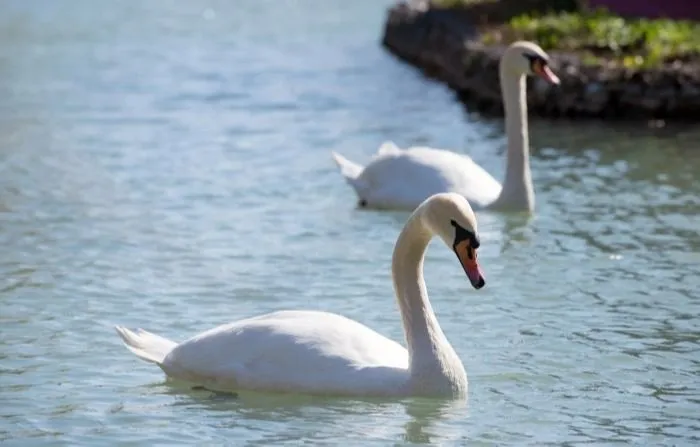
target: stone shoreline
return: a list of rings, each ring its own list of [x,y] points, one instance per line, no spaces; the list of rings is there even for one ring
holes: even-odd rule
[[[551,86],[539,79],[528,79],[528,107],[532,114],[544,117],[559,118],[696,121],[700,120],[700,63],[674,63],[655,69],[636,70],[613,66],[584,66],[576,54],[549,51],[552,68],[562,81],[561,86]],[[427,75],[442,81],[451,87],[468,107],[488,115],[503,115],[503,110],[499,83],[498,64],[504,47],[486,46],[477,41],[478,31],[469,15],[463,11],[432,8],[424,1],[402,1],[389,10],[382,43],[394,55],[419,68]]]

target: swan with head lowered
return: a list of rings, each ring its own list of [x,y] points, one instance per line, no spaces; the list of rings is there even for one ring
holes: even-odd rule
[[[426,147],[416,147],[401,149],[391,142],[384,143],[368,166],[363,167],[334,152],[333,157],[342,174],[358,195],[360,207],[384,209],[412,210],[428,197],[438,192],[453,192],[461,194],[477,209],[486,208],[507,211],[534,211],[534,191],[530,172],[526,92],[526,75],[537,75],[552,84],[559,84],[559,80],[549,67],[549,57],[537,44],[522,41],[511,44],[505,51],[500,61],[499,68],[501,90],[504,104],[507,140],[507,158],[505,178],[502,185],[468,156],[445,150]]]
[[[116,330],[128,348],[139,358],[156,364],[170,377],[212,390],[225,391],[245,390],[355,396],[426,396],[464,398],[467,391],[467,377],[462,363],[441,329],[428,297],[423,275],[424,254],[433,235],[439,236],[455,253],[473,287],[479,289],[486,284],[477,262],[476,251],[479,245],[475,215],[465,198],[454,193],[442,193],[431,197],[418,207],[408,219],[397,240],[393,254],[392,269],[394,288],[403,324],[406,347],[353,320],[333,313],[301,310],[280,311],[245,319],[211,329],[179,344],[142,330],[133,331],[117,325]]]

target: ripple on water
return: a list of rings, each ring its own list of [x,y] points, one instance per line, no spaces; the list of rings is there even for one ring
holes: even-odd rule
[[[499,178],[503,170],[503,122],[465,114],[448,91],[387,55],[377,43],[387,2],[327,2],[311,4],[245,0],[235,5],[161,2],[66,9],[49,3],[8,3],[0,25],[0,257],[0,440],[9,444],[164,444],[229,443],[257,445],[299,442],[393,445],[411,442],[450,445],[549,445],[622,442],[644,445],[696,445],[700,426],[698,287],[700,188],[696,130],[611,127],[605,123],[531,122],[532,164],[537,193],[537,213],[531,217],[478,212],[487,288],[473,292],[450,252],[436,243],[427,252],[426,279],[443,328],[470,372],[470,404],[412,399],[397,401],[334,399],[242,393],[238,398],[194,391],[166,382],[159,370],[130,356],[113,332],[113,324],[143,327],[178,341],[229,320],[284,308],[315,308],[346,314],[397,340],[403,339],[390,278],[391,250],[407,214],[355,210],[355,196],[339,176],[329,155],[334,149],[364,164],[384,140],[455,148],[468,154]]]

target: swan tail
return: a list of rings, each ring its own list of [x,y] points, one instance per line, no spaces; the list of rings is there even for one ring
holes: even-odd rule
[[[362,166],[349,160],[336,152],[332,152],[333,159],[340,169],[342,175],[351,183],[352,183],[358,179],[364,169]]]
[[[168,354],[177,344],[177,343],[162,337],[140,329],[136,332],[120,326],[116,326],[115,329],[122,339],[127,348],[138,357],[145,361],[154,363],[160,365]]]

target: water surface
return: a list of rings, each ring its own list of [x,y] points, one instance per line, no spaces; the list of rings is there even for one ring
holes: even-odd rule
[[[171,387],[157,368],[139,361],[123,347],[111,326],[143,327],[176,340],[232,320],[283,308],[313,308],[342,313],[399,340],[402,336],[388,270],[392,247],[406,214],[360,211],[329,157],[331,149],[364,163],[386,138],[401,144],[429,144],[465,152],[500,178],[504,167],[503,122],[466,113],[447,90],[393,59],[378,45],[387,1],[169,1],[102,3],[84,1],[3,2],[0,17],[0,438],[9,445],[221,444],[266,445],[289,443],[393,445],[419,441],[443,445],[573,445],[627,442],[636,445],[696,445],[700,439],[700,300],[698,215],[700,211],[698,131],[534,121],[531,134],[538,212],[532,217],[479,212],[486,289],[473,291],[451,252],[435,243],[426,262],[428,288],[444,329],[468,369],[470,380],[469,404],[429,400],[381,401],[245,394],[238,399]]]

